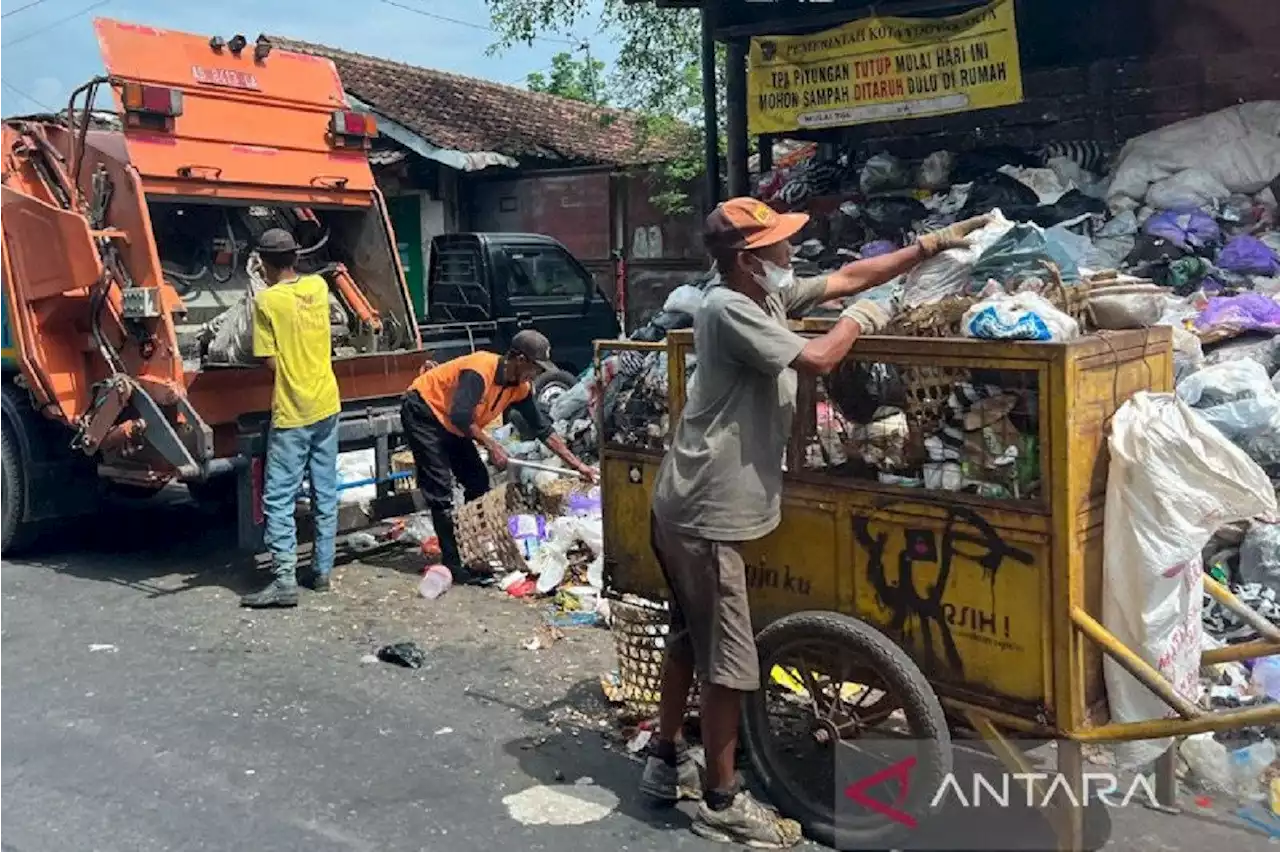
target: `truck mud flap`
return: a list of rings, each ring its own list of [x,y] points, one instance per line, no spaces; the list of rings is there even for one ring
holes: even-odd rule
[[[393,403],[388,403],[342,412],[339,417],[339,453],[372,448],[375,456],[375,476],[373,481],[359,484],[377,484],[377,497],[366,504],[341,503],[339,508],[338,529],[340,547],[343,534],[366,528],[386,518],[425,509],[418,493],[394,493],[395,476],[391,471],[391,454],[400,441],[399,399]],[[237,544],[242,551],[255,552],[263,550],[265,523],[262,498],[267,440],[266,425],[258,429],[242,430],[238,438],[238,454],[249,462],[241,465],[238,474],[237,515]],[[299,543],[313,539],[313,528],[305,508],[301,505],[296,515]]]

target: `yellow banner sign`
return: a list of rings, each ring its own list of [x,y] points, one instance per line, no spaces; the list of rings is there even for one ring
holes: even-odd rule
[[[960,112],[1020,103],[1023,95],[1013,0],[999,0],[983,8],[945,18],[870,17],[808,36],[765,36],[751,39],[748,76],[748,123],[751,134],[774,134],[801,129],[833,127]]]

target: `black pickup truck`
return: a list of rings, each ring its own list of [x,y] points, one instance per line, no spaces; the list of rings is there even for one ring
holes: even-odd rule
[[[614,310],[586,269],[563,245],[548,236],[510,233],[461,233],[438,236],[432,239],[427,286],[427,315],[419,324],[424,347],[440,362],[481,349],[505,353],[512,337],[522,328],[533,328],[545,334],[552,344],[552,358],[563,370],[542,375],[534,386],[538,402],[545,407],[558,394],[572,385],[593,359],[593,340],[619,337],[620,330]]]

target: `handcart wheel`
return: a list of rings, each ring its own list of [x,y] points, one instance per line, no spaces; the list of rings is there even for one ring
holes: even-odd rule
[[[921,818],[952,765],[951,739],[942,707],[919,667],[890,638],[859,620],[838,613],[813,611],[791,614],[767,626],[757,637],[763,686],[748,697],[744,710],[743,740],[753,769],[774,804],[786,815],[799,820],[809,837],[839,849],[880,848],[911,829],[902,817]],[[888,807],[868,808],[844,794],[849,784],[884,773],[884,781],[866,788],[866,796]]]

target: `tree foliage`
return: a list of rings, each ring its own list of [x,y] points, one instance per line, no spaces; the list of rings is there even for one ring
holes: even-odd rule
[[[531,91],[551,94],[579,101],[601,105],[607,104],[609,99],[604,76],[605,62],[588,57],[578,60],[566,51],[552,56],[552,66],[548,74],[533,72],[527,75],[526,84]]]
[[[644,130],[636,144],[643,147],[659,139],[673,155],[655,168],[659,179],[652,200],[669,213],[686,212],[692,209],[686,189],[688,182],[697,178],[703,171],[703,138],[700,48],[700,12],[695,9],[667,9],[649,3],[629,4],[621,0],[486,0],[494,29],[499,33],[497,51],[518,44],[532,44],[538,36],[571,34],[589,41],[608,39],[618,46],[618,57],[597,103],[607,102],[640,114]],[[540,81],[554,86],[556,67],[554,58],[550,81]]]

